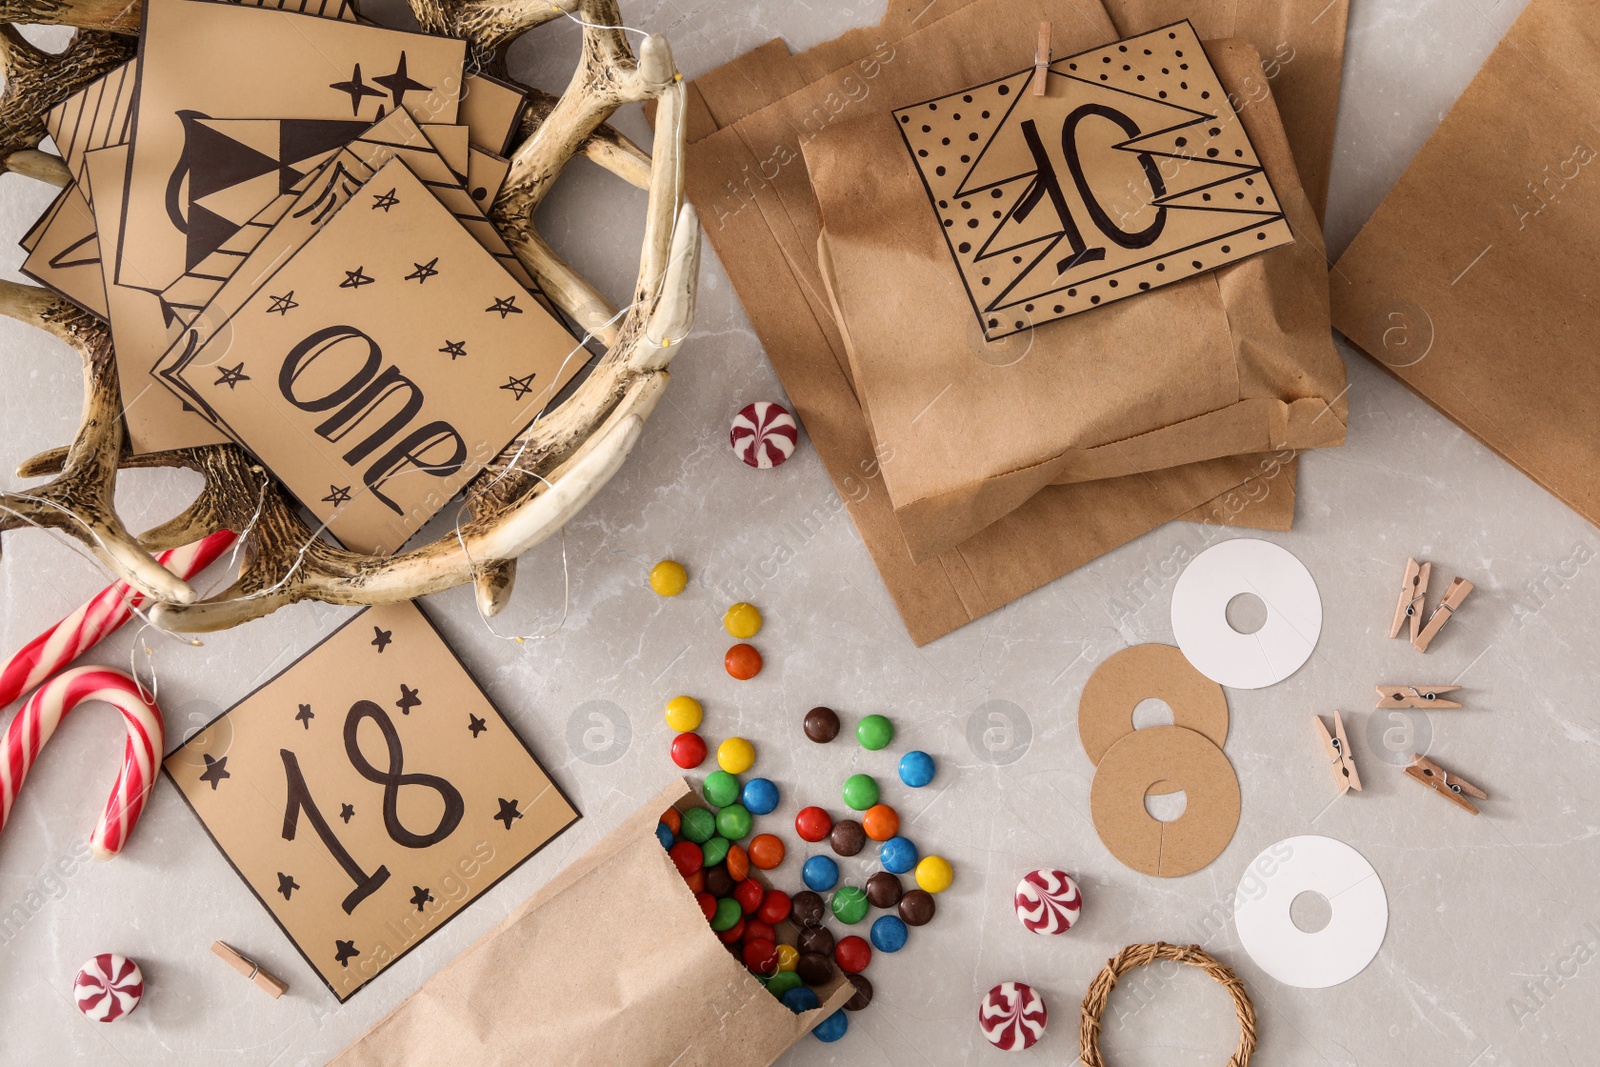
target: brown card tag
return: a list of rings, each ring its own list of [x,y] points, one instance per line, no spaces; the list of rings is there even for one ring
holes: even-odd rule
[[[393,553],[538,414],[587,357],[560,325],[488,254],[398,158],[383,166],[289,262],[254,287],[232,317],[212,323],[209,344],[192,344],[163,358],[157,375],[257,455],[344,544],[361,553]]]
[[[100,247],[96,233],[95,220],[80,183],[74,182],[64,189],[48,213],[48,217],[21,269],[24,274],[64,297],[82,309],[103,319],[108,318],[105,290],[102,277]]]
[[[991,340],[1194,276],[1294,240],[1260,160],[1188,21],[1052,62],[1044,97],[1030,92],[1033,69],[893,112],[985,334]]]
[[[470,129],[472,145],[495,155],[507,154],[529,103],[526,93],[522,88],[480,73],[466,76],[458,118]]]
[[[46,113],[45,125],[68,168],[79,181],[83,180],[84,157],[89,151],[127,142],[131,129],[132,103],[137,71],[137,60],[131,60],[93,81]]]
[[[215,196],[229,185],[230,169],[207,149],[208,131],[185,116],[292,116],[300,120],[349,121],[369,125],[383,112],[403,108],[424,111],[428,122],[456,121],[465,45],[462,41],[259,8],[185,0],[151,0],[145,7],[129,179],[123,205],[123,238],[115,282],[163,288],[205,257],[209,227],[195,226],[192,209],[198,196]]]
[[[164,768],[227,860],[338,999],[345,1000],[577,820],[578,813],[414,603],[404,603],[360,612],[304,657],[206,726],[165,758]]]

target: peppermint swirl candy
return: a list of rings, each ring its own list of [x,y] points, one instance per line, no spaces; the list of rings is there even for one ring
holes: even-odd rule
[[[980,1028],[989,1042],[1002,1051],[1019,1051],[1032,1047],[1043,1035],[1047,1020],[1047,1009],[1041,996],[1027,984],[1007,981],[995,986],[990,990],[980,1005],[978,1016]]]
[[[94,1021],[112,1022],[132,1012],[141,1001],[145,980],[137,963],[119,954],[103,953],[86,962],[76,977],[73,993],[78,1009]]]
[[[1070,929],[1081,913],[1082,899],[1078,885],[1070,875],[1060,869],[1040,868],[1029,872],[1019,883],[1014,896],[1014,904],[1018,919],[1029,931],[1043,935],[1060,934]]]
[[[780,405],[769,402],[757,402],[745,406],[734,418],[730,432],[730,443],[737,456],[747,465],[760,469],[770,469],[783,463],[792,455],[798,440],[797,423],[791,414]]]

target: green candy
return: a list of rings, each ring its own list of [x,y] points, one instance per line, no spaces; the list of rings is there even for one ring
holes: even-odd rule
[[[842,792],[844,801],[849,808],[858,811],[864,811],[879,803],[879,789],[875,780],[868,774],[854,774],[845,781]]]
[[[796,971],[780,971],[765,981],[766,987],[775,997],[781,998],[785,993],[802,985],[802,980]]]
[[[840,921],[846,924],[854,924],[863,920],[867,914],[869,905],[865,892],[859,887],[847,886],[840,889],[834,894],[831,904],[834,916]]]
[[[874,751],[883,749],[892,742],[894,735],[894,726],[884,715],[872,714],[862,719],[857,728],[857,739],[863,748]]]
[[[752,816],[742,804],[731,803],[720,809],[716,816],[716,827],[721,836],[732,841],[740,840],[748,836],[752,828]]]
[[[703,867],[711,867],[723,862],[726,857],[731,846],[731,842],[725,838],[720,836],[711,838],[702,844],[703,862]]]
[[[681,818],[680,833],[683,838],[697,844],[704,844],[715,834],[716,821],[715,816],[709,809],[696,807],[682,813]]]
[[[733,803],[739,799],[741,792],[741,785],[735,776],[725,771],[718,770],[707,775],[703,785],[703,795],[708,802],[719,808]]]
[[[719,899],[710,922],[711,929],[720,933],[730,929],[738,923],[743,916],[743,911],[738,901],[731,897]]]

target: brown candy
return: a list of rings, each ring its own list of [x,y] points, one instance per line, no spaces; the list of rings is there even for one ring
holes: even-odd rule
[[[857,973],[848,973],[844,976],[855,988],[855,993],[844,1005],[845,1009],[851,1011],[861,1011],[871,1003],[874,993],[872,984],[864,975]]]
[[[865,890],[868,901],[874,908],[885,909],[893,908],[902,901],[903,887],[897,875],[887,871],[881,871],[870,876],[865,885]]]
[[[826,906],[820,895],[810,890],[805,890],[793,895],[791,902],[791,918],[797,924],[803,927],[812,927],[820,925],[825,920]]]
[[[829,743],[839,734],[840,724],[837,714],[829,708],[820,706],[812,709],[806,714],[803,727],[806,735],[811,741],[818,743]]]
[[[706,891],[716,898],[720,899],[732,895],[736,886],[735,882],[722,863],[706,870]]]
[[[798,958],[796,970],[803,982],[810,986],[824,985],[833,977],[834,963],[830,957],[816,953],[802,953]]]
[[[797,937],[797,948],[802,953],[814,953],[826,956],[831,956],[835,947],[835,937],[827,927],[816,926],[802,929]]]
[[[898,905],[899,916],[909,926],[923,926],[934,917],[936,906],[932,895],[922,889],[914,889],[905,893]]]
[[[856,856],[865,846],[867,838],[864,828],[858,821],[845,819],[835,823],[830,835],[830,843],[834,852],[841,856]]]

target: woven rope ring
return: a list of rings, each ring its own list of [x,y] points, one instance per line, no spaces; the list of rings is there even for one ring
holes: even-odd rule
[[[1106,1067],[1099,1045],[1102,1015],[1121,976],[1130,970],[1164,959],[1200,968],[1227,991],[1233,1002],[1240,1026],[1240,1039],[1236,1051],[1227,1062],[1227,1067],[1247,1067],[1257,1044],[1256,1021],[1253,1005],[1242,982],[1230,967],[1193,945],[1185,947],[1159,943],[1130,945],[1111,959],[1090,985],[1083,1001],[1080,1027],[1081,1061],[1084,1067]]]

